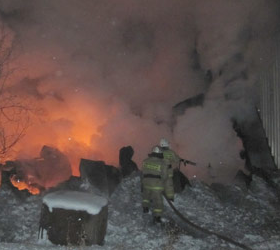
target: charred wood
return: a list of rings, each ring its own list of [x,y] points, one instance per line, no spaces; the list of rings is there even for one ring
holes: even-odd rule
[[[102,161],[94,161],[86,159],[81,159],[80,164],[80,170],[81,178],[83,182],[87,182],[94,187],[100,191],[102,195],[109,196],[111,195],[121,180],[121,175],[120,170],[115,167],[108,165],[107,165]]]

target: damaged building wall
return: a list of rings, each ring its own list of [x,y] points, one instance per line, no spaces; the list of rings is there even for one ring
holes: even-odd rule
[[[272,57],[272,62],[268,67],[264,67],[264,70],[260,74],[259,82],[260,100],[258,109],[263,126],[271,152],[271,153],[274,158],[274,162],[278,169],[280,168],[280,104],[279,100],[280,96],[280,88],[279,84],[280,76],[280,36],[278,35],[275,39],[275,44],[270,48]],[[262,60],[262,58],[259,59]]]

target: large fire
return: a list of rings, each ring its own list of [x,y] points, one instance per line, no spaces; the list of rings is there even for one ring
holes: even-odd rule
[[[10,161],[6,162],[5,166],[8,173],[13,173],[10,176],[10,180],[12,184],[20,190],[27,190],[33,194],[39,194],[41,190],[44,190],[58,185],[58,184],[67,180],[71,177],[72,172],[70,163],[67,156],[57,149],[46,145],[44,145],[41,149],[39,157],[28,159],[19,159],[14,161]]]
[[[105,121],[105,114],[102,113],[102,106],[98,107],[95,102],[95,106],[92,105],[92,101],[85,99],[81,100],[78,92],[73,91],[73,93],[65,93],[70,100],[69,103],[63,102],[59,100],[50,98],[42,100],[36,100],[35,104],[44,111],[43,115],[38,115],[32,122],[32,126],[29,127],[24,137],[16,146],[17,155],[15,155],[14,159],[25,158],[35,158],[38,154],[38,152],[43,145],[49,145],[58,149],[66,155],[71,163],[72,173],[75,176],[79,176],[79,162],[81,158],[86,158],[96,160],[104,160],[112,162],[113,160],[118,159],[118,151],[114,156],[98,143],[102,135],[100,133],[99,128]]]
[[[28,190],[31,194],[36,195],[40,193],[40,189],[31,185],[31,183],[29,184],[20,179],[15,176],[17,175],[12,175],[10,179],[11,183],[20,190]]]

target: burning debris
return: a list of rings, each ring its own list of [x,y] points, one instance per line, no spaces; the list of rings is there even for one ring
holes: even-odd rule
[[[43,146],[41,150],[39,158],[31,159],[25,159],[5,162],[4,171],[8,172],[10,179],[11,183],[20,190],[24,190],[27,189],[30,193],[35,194],[39,194],[43,190],[55,186],[60,183],[68,179],[71,175],[71,166],[66,156],[57,149],[47,146]]]
[[[31,194],[35,195],[39,194],[42,189],[43,188],[37,187],[36,186],[36,185],[29,182],[28,183],[23,180],[19,179],[16,175],[12,175],[10,178],[10,180],[13,186],[17,188],[21,191],[22,190],[28,190]]]

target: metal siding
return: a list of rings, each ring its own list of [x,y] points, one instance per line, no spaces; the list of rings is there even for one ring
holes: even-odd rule
[[[276,137],[277,149],[277,153],[275,156],[276,164],[280,169],[280,83],[279,85],[280,79],[280,51],[279,47],[277,47],[276,56],[277,54],[276,61],[276,90],[275,88],[276,96],[276,132],[277,130]],[[279,38],[278,41],[279,43]]]
[[[280,47],[279,38],[277,38],[276,47],[275,45],[274,51],[275,59],[271,67],[267,70],[261,73],[259,78],[260,88],[260,114],[267,139],[268,139],[268,143],[271,149],[271,152],[274,158],[275,163],[279,169],[280,167],[280,106],[280,88],[279,84],[280,78]]]

